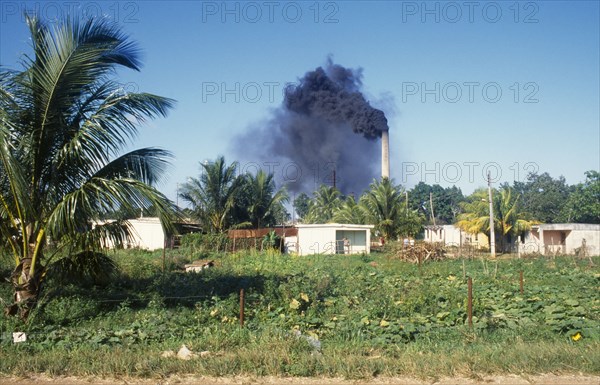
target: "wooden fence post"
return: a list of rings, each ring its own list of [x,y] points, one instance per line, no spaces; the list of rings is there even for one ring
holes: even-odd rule
[[[472,279],[470,276],[468,279],[468,301],[467,305],[468,325],[471,329],[472,327],[472,298],[473,300],[472,291]]]
[[[520,294],[523,295],[524,293],[524,285],[523,274],[523,270],[520,270],[520,279],[519,277],[520,285]]]
[[[245,307],[245,295],[243,287],[240,291],[240,327],[242,328],[244,327]]]

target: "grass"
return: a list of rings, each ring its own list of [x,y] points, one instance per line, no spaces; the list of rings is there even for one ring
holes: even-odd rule
[[[562,373],[600,374],[600,271],[587,261],[566,257],[551,258],[503,259],[497,261],[459,260],[425,263],[421,267],[389,258],[386,254],[300,257],[272,254],[244,253],[217,256],[217,267],[195,275],[174,271],[162,273],[162,254],[134,251],[114,254],[122,273],[107,287],[54,286],[50,280],[42,305],[26,325],[12,318],[0,317],[0,375],[44,372],[50,375],[82,375],[160,377],[172,374],[280,376],[339,376],[352,379],[379,376],[409,376],[431,378],[456,375]],[[163,350],[177,350],[184,343],[194,352],[210,351],[209,356],[188,361],[161,357]],[[473,329],[466,325],[466,276],[472,277],[474,289]],[[246,295],[245,328],[239,326],[239,291],[244,288]],[[12,344],[12,331],[26,331],[28,342]],[[189,260],[167,255],[167,271]],[[2,282],[0,297],[8,299],[11,287]],[[524,294],[519,293],[519,271],[524,271]],[[600,258],[592,259],[597,267]]]

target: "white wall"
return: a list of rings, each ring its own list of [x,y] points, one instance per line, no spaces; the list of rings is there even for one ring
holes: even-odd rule
[[[582,245],[583,238],[586,242],[586,249],[587,255],[600,255],[600,230],[573,230],[567,237],[566,242],[567,252],[571,254],[575,253],[575,249],[580,248]]]
[[[431,227],[425,227],[425,236],[424,240],[427,242],[442,242],[446,244],[452,244],[457,246],[461,244],[461,230],[457,227],[453,225],[444,225],[440,226],[436,226],[439,228],[435,230]]]
[[[371,229],[375,226],[369,225],[333,224],[305,224],[296,226],[298,229],[297,244],[297,252],[299,255],[322,254],[336,254],[336,244],[337,238],[342,239],[345,235],[350,241],[350,253],[370,253],[370,247]],[[363,232],[364,235],[359,235],[354,232]]]
[[[128,248],[138,248],[148,250],[155,250],[164,248],[165,235],[161,224],[159,218],[151,217],[146,218],[141,218],[128,220],[132,234],[132,238],[125,247]],[[114,244],[112,242],[108,242],[106,247],[110,248],[114,248]]]
[[[143,249],[152,250],[162,249],[164,247],[165,237],[163,229],[159,219],[157,218],[140,218],[129,221],[134,231],[134,239],[131,243],[131,247],[135,247]]]
[[[598,255],[600,252],[600,225],[592,224],[580,224],[569,223],[565,224],[544,224],[533,226],[532,230],[526,232],[524,242],[520,247],[524,253],[530,253],[551,254],[555,253],[566,254],[575,254],[576,250],[582,246],[583,239],[586,239],[586,251],[587,255]],[[561,233],[565,234],[563,244],[562,239]]]
[[[433,226],[426,226],[424,232],[424,242],[441,242],[448,246],[471,246],[481,248],[487,248],[489,244],[488,242],[488,238],[484,233],[474,234],[470,234],[462,230],[458,227],[454,225],[444,225],[440,226],[437,226],[438,230],[434,230]]]

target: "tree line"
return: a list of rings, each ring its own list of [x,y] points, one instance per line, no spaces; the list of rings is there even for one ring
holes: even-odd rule
[[[344,194],[334,187],[324,184],[310,195],[304,192],[294,197],[292,203],[284,186],[277,189],[273,175],[261,171],[237,175],[238,164],[234,162],[228,165],[222,156],[213,161],[201,164],[201,175],[197,178],[190,178],[181,188],[178,196],[190,206],[186,213],[201,223],[206,232],[220,232],[233,228],[267,227],[288,222],[292,217],[303,223],[338,223],[371,224],[375,226],[375,236],[390,239],[401,237],[418,237],[425,225],[455,224],[468,233],[489,233],[489,206],[487,189],[478,189],[466,196],[455,186],[445,188],[437,184],[431,185],[421,182],[411,189],[406,189],[387,178],[373,181],[365,192],[358,197]],[[507,244],[534,224],[567,222],[600,223],[600,180],[598,171],[587,171],[585,182],[571,186],[567,185],[564,178],[552,178],[548,173],[530,174],[525,182],[504,183],[492,191],[495,218],[495,229],[500,238],[502,244]],[[285,205],[290,202],[295,215],[291,215]]]

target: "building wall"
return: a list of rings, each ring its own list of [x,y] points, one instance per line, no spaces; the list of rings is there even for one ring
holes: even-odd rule
[[[587,255],[600,255],[600,231],[588,230],[573,230],[567,238],[566,244],[567,252],[570,254],[575,254],[575,250],[581,247],[585,238],[586,251]]]
[[[370,233],[373,226],[367,225],[327,224],[315,224],[313,225],[297,225],[298,231],[295,248],[296,252],[300,255],[321,254],[336,254],[336,241],[342,241],[345,236],[350,242],[350,253],[370,253]],[[294,248],[293,240],[288,243],[286,238],[286,244],[291,252]]]
[[[300,255],[321,254],[335,254],[335,228],[327,227],[314,227],[312,228],[299,228],[298,237],[298,252]]]
[[[460,229],[453,225],[442,225],[435,228],[433,226],[429,226],[425,228],[425,241],[430,242],[441,242],[447,244],[453,244],[458,245],[462,244],[464,240],[464,236]]]
[[[457,246],[465,246],[470,245],[479,248],[489,248],[489,243],[488,238],[484,233],[474,234],[469,234],[463,231],[455,225],[445,225],[435,228],[432,226],[426,226],[425,229],[424,240],[427,242],[441,242],[446,245]]]
[[[149,217],[145,218],[132,219],[128,221],[132,232],[132,238],[125,248],[138,248],[148,250],[155,250],[164,248],[165,235],[161,224],[159,218]],[[108,242],[105,247],[114,248],[114,244],[112,242]]]
[[[352,254],[359,253],[368,252],[367,247],[367,233],[370,233],[370,231],[360,230],[336,230],[336,253],[343,254],[348,253]],[[349,250],[344,249],[344,237],[349,241]]]
[[[545,224],[534,226],[531,230],[526,232],[523,242],[520,246],[523,253],[538,253],[546,255],[557,254],[576,254],[577,250],[581,248],[585,238],[586,251],[587,255],[598,255],[600,252],[600,225],[590,224],[576,224],[569,223],[565,224]]]
[[[157,218],[140,218],[129,221],[134,230],[134,240],[130,243],[131,247],[136,247],[141,249],[154,250],[161,249],[164,247],[165,237],[163,229],[159,219]]]

